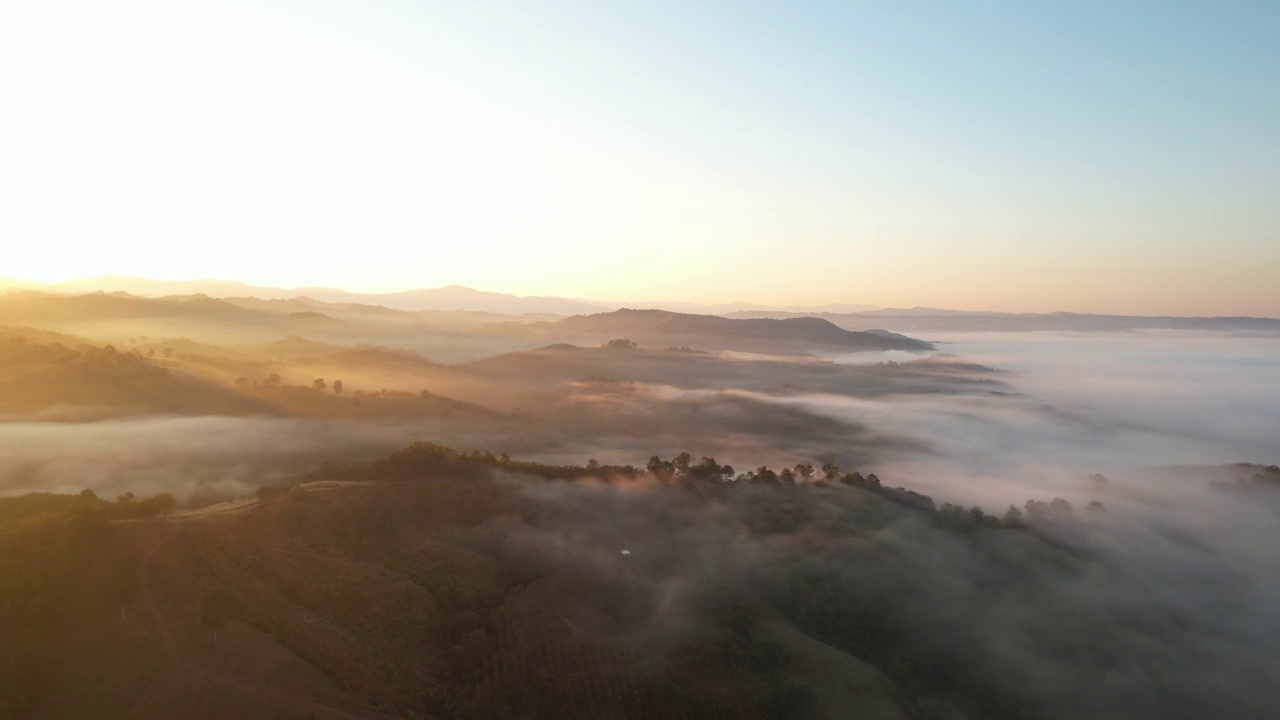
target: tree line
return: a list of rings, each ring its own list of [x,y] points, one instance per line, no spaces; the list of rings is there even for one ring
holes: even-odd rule
[[[1070,502],[1058,497],[1048,502],[1030,499],[1021,508],[1012,504],[1002,516],[988,513],[978,506],[966,507],[945,502],[939,507],[931,497],[905,488],[887,486],[875,473],[845,472],[833,462],[818,466],[805,462],[775,470],[765,465],[742,473],[705,455],[696,460],[690,452],[681,452],[669,459],[651,456],[645,466],[602,464],[593,458],[580,465],[557,465],[510,458],[509,454],[478,450],[462,451],[437,443],[418,441],[380,461],[342,465],[327,463],[307,479],[388,480],[405,481],[440,475],[476,477],[498,470],[553,480],[573,480],[591,478],[606,483],[618,478],[635,478],[646,475],[663,482],[687,485],[744,486],[764,486],[782,488],[823,488],[843,486],[863,490],[895,504],[931,514],[938,522],[964,528],[1019,528],[1052,523],[1069,523],[1077,520]],[[1098,517],[1106,510],[1096,499],[1085,507],[1085,516]]]

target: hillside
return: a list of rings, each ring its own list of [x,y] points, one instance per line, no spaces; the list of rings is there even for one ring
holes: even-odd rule
[[[102,346],[80,343],[74,349],[60,342],[35,343],[22,334],[0,327],[0,415],[38,417],[42,419],[96,419],[155,414],[197,416],[289,416],[338,419],[413,418],[481,419],[496,423],[494,413],[470,403],[457,401],[438,393],[350,386],[347,397],[328,388],[318,389],[310,382],[292,385],[277,374],[262,371],[260,380],[242,376],[233,381],[221,381],[215,376],[260,367],[257,361],[233,352],[180,339],[143,344],[121,351],[110,345]],[[411,377],[415,370],[436,368],[435,364],[413,355],[372,348],[347,349],[333,348],[339,351],[323,360],[326,371],[373,366],[385,375],[398,368]],[[316,344],[309,346],[300,340],[288,347],[330,348]]]
[[[994,518],[829,466],[739,472],[710,458],[651,458],[645,469],[614,465],[549,465],[419,442],[377,461],[328,466],[237,501],[170,515],[172,498],[101,500],[89,493],[0,498],[0,717],[489,718],[903,718],[1256,717],[1275,691],[1205,695],[1187,674],[1236,683],[1230,668],[1171,666],[1168,658],[1199,653],[1197,636],[1215,631],[1215,619],[1160,611],[1115,631],[1116,610],[1078,593],[1091,587],[1129,593],[1144,582],[1106,559],[1128,530],[1093,513],[1076,518],[1060,499]],[[1158,693],[1134,693],[1105,681],[1118,668],[1171,674]]]
[[[933,349],[930,344],[914,339],[843,330],[827,320],[805,317],[782,319],[733,319],[707,315],[697,315],[654,310],[623,309],[614,312],[570,317],[553,324],[557,331],[605,341],[611,338],[626,338],[645,346],[685,345],[704,350],[725,350],[803,354],[816,350],[853,352],[894,350],[921,351]]]
[[[51,344],[11,341],[0,343],[0,414],[33,414],[54,412],[57,417],[104,416],[146,413],[226,414],[237,415],[272,413],[272,405],[190,376],[174,372],[137,352],[121,353],[111,346],[99,347],[83,345],[73,349],[56,342]]]
[[[846,561],[879,564],[872,546],[839,546],[841,534],[878,535],[921,512],[880,499],[870,486],[803,487],[748,483],[727,489],[697,467],[681,471],[680,459],[650,474],[630,467],[540,466],[419,443],[376,463],[329,468],[288,489],[259,493],[259,499],[163,519],[163,503],[105,502],[91,496],[38,496],[1,500],[0,583],[9,589],[0,617],[5,653],[0,715],[51,718],[201,716],[367,718],[619,717],[866,718],[943,717],[961,707],[973,711],[1016,709],[1011,692],[985,678],[961,680],[959,665],[933,653],[893,611],[856,609],[871,596],[845,598],[848,629],[875,622],[883,632],[851,644],[832,630],[796,629],[807,613],[790,595],[808,580],[761,563],[797,539],[816,532]],[[693,522],[714,506],[731,511],[735,521]],[[44,585],[13,584],[40,567]],[[910,667],[932,667],[927,678]]]

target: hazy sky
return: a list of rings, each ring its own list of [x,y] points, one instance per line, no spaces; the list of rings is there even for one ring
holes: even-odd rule
[[[1280,2],[641,2],[332,2],[308,0],[41,2],[0,3],[0,275],[46,280],[114,273],[169,279],[222,277],[275,286],[326,285],[376,291],[457,283],[490,290],[610,299],[743,300],[778,304],[840,302],[988,309],[1280,315]]]

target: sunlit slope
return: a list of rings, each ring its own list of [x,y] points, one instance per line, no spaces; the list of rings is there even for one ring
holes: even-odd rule
[[[86,346],[73,350],[63,345],[11,341],[0,348],[0,413],[29,414],[78,408],[111,415],[141,413],[223,414],[249,414],[270,412],[270,405],[187,375],[174,372],[136,353],[121,353],[111,346],[100,347]]]
[[[345,396],[327,385],[318,388],[309,373],[290,366],[298,381],[292,385],[273,371],[284,368],[228,350],[182,340],[144,344],[122,351],[110,345],[102,346],[80,343],[74,349],[60,342],[38,343],[19,335],[0,339],[0,412],[14,416],[33,415],[56,419],[99,418],[144,414],[217,415],[274,415],[326,418],[369,418],[422,416],[487,419],[494,415],[486,409],[435,393],[386,388],[387,373],[377,375],[382,384],[349,385]],[[325,364],[320,371],[346,369],[339,361]],[[415,388],[422,382],[415,380],[407,385]]]

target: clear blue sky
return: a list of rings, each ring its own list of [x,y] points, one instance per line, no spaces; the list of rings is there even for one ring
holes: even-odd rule
[[[110,273],[172,278],[217,276],[278,285],[323,284],[373,291],[456,283],[503,291],[612,299],[744,300],[779,304],[841,302],[1015,310],[1280,314],[1280,22],[1280,2],[696,3],[505,2],[145,1],[61,3],[54,1],[0,8],[0,85],[11,108],[0,121],[0,189],[10,209],[0,215],[0,233],[24,246],[0,274],[49,279]]]

